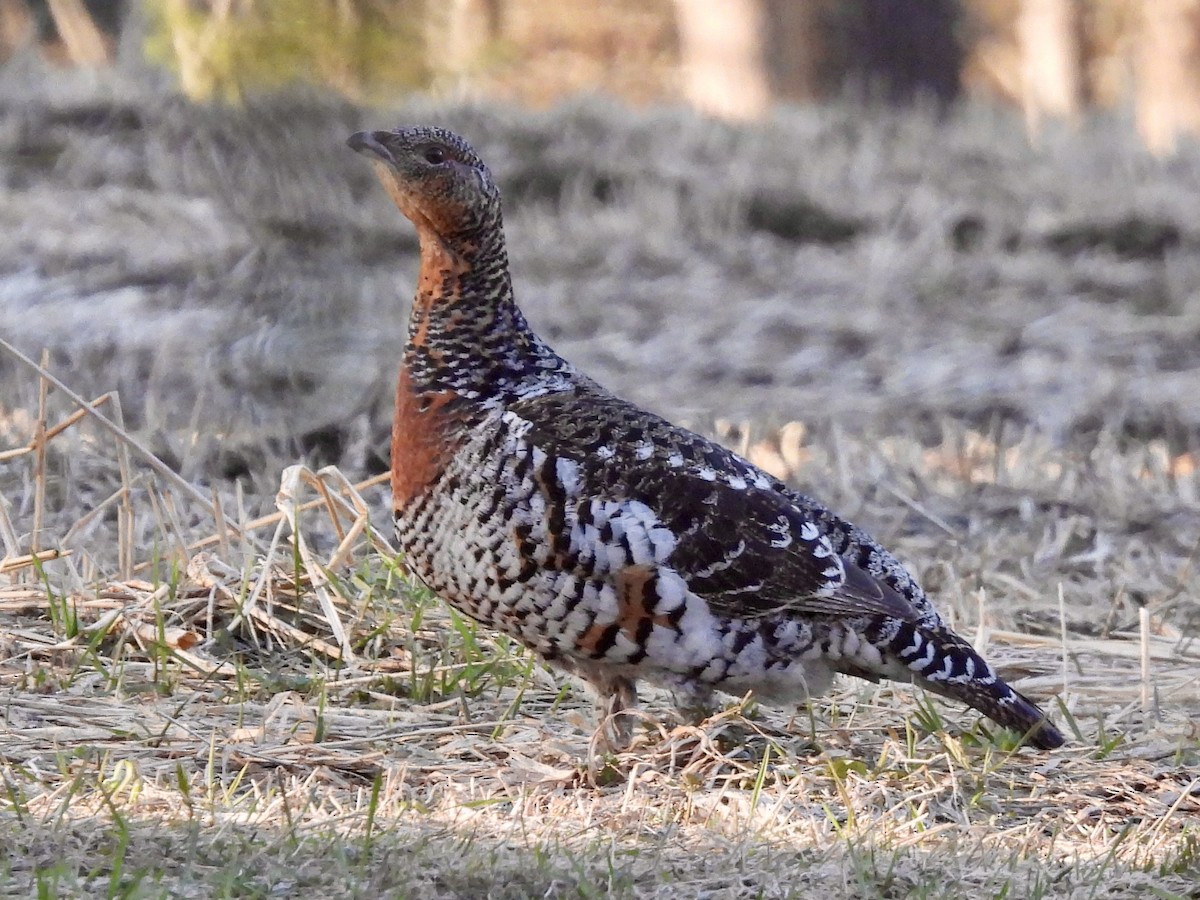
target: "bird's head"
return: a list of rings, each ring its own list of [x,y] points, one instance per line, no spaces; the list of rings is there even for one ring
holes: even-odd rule
[[[413,222],[422,238],[431,232],[444,242],[457,242],[497,223],[500,203],[499,193],[486,166],[466,140],[450,131],[438,127],[418,126],[386,131],[366,131],[353,134],[346,142],[350,148],[371,158],[378,177],[402,213]]]

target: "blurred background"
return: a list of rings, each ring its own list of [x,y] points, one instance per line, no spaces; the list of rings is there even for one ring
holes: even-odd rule
[[[173,71],[184,94],[195,101],[228,100],[301,81],[329,88],[356,102],[385,102],[406,91],[433,91],[544,106],[578,93],[601,92],[638,105],[686,101],[703,112],[736,119],[762,119],[776,104],[819,103],[853,94],[886,103],[932,102],[945,105],[964,98],[1017,106],[1033,135],[1048,120],[1075,121],[1093,109],[1132,108],[1140,135],[1155,153],[1172,150],[1180,136],[1200,128],[1200,3],[1190,0],[613,0],[131,0],[0,0],[0,59],[32,49],[59,66],[101,67],[141,59]]]
[[[946,428],[1029,428],[1071,447],[1106,439],[1162,442],[1172,466],[1187,467],[1200,419],[1200,155],[1200,0],[114,0],[0,0],[0,331],[90,397],[119,388],[126,420],[188,478],[241,479],[270,493],[281,460],[337,462],[356,475],[384,467],[391,384],[416,271],[416,240],[343,139],[355,129],[429,120],[463,131],[493,168],[503,191],[519,299],[536,326],[569,358],[632,399],[705,430],[773,433],[783,424],[939,442]],[[24,442],[21,410],[36,402],[37,380],[1,360],[4,438]]]
[[[623,895],[803,896],[805,883],[842,896],[1197,896],[1196,774],[1200,539],[1200,0],[0,0],[0,335],[112,417],[189,483],[181,486],[0,346],[0,810],[0,893],[44,896],[107,895],[270,896],[424,896]],[[867,529],[911,568],[953,624],[1072,733],[1072,749],[1045,762],[1018,759],[982,729],[936,739],[951,711],[855,681],[807,716],[727,715],[650,740],[634,767],[595,751],[590,703],[427,599],[326,502],[272,519],[285,466],[335,464],[356,483],[386,471],[396,371],[418,274],[418,240],[346,137],[402,124],[441,124],[466,136],[500,187],[517,299],[534,328],[564,356],[616,393],[722,441]],[[361,493],[381,534],[390,535],[390,497],[383,476]],[[358,659],[347,663],[334,604]]]

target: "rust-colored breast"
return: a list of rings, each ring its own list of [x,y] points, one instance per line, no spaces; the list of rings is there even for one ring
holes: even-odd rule
[[[457,449],[462,435],[463,415],[452,401],[459,399],[456,392],[424,390],[414,382],[406,361],[401,366],[398,378],[391,450],[393,503],[395,511],[401,511],[434,484]],[[420,210],[406,208],[412,205],[400,189],[385,178],[385,183],[401,208],[415,223],[421,236],[421,261],[418,287],[409,324],[409,351],[421,351],[436,366],[443,362],[443,353],[431,340],[434,318],[440,319],[440,333],[454,329],[461,314],[453,308],[461,299],[461,277],[468,269],[467,262],[444,245]]]
[[[457,396],[453,391],[431,392],[420,391],[413,383],[406,365],[402,365],[398,377],[391,449],[391,482],[394,510],[402,510],[426,491],[439,477],[458,446],[461,433],[460,418],[449,406]]]

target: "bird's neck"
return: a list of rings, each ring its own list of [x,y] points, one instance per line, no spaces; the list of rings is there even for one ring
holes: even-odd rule
[[[452,391],[471,398],[485,398],[506,394],[523,394],[537,389],[539,380],[552,381],[566,365],[530,328],[515,302],[502,230],[498,227],[448,240],[427,232],[420,234],[420,271],[409,326],[403,364],[414,386],[423,391]]]

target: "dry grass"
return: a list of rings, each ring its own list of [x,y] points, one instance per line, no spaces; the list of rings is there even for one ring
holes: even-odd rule
[[[110,424],[2,352],[0,357],[0,892],[15,896],[538,896],[1191,897],[1200,878],[1196,565],[1200,534],[1198,327],[1200,320],[1200,154],[1151,162],[1125,126],[1098,122],[1029,150],[1016,123],[975,108],[938,120],[844,108],[795,111],[753,130],[590,102],[544,114],[411,103],[400,111],[366,111],[314,97],[254,101],[247,110],[198,109],[139,83],[0,74],[0,311],[5,339],[35,357],[48,346],[51,371]],[[520,300],[538,329],[600,381],[677,419],[750,418],[710,429],[758,462],[812,490],[909,559],[940,605],[1022,688],[1046,703],[1074,740],[1052,755],[1018,750],[974,715],[906,689],[843,681],[831,697],[796,715],[739,701],[698,726],[677,724],[665,695],[650,695],[644,739],[619,757],[595,755],[591,699],[505,642],[453,617],[391,563],[379,471],[398,341],[416,260],[413,236],[342,141],[353,129],[432,119],[465,130],[492,164],[503,191]],[[348,476],[288,469],[282,510],[271,505],[283,470],[298,459],[335,461]]]
[[[150,471],[120,427],[109,430],[44,388],[42,407],[27,414],[28,438],[10,449],[1,526],[8,546],[0,590],[0,847],[0,886],[10,896],[277,896],[556,897],[625,896],[1086,897],[1191,896],[1200,868],[1196,813],[1200,813],[1199,652],[1178,628],[1196,546],[1157,540],[1069,508],[1191,509],[1197,484],[1192,462],[1153,445],[1130,453],[1099,445],[1089,454],[1053,448],[1032,432],[1004,442],[948,424],[940,447],[895,437],[871,445],[839,435],[827,453],[796,424],[754,440],[744,427],[722,426],[726,439],[791,477],[822,480],[860,498],[905,556],[923,559],[948,608],[1023,689],[1048,701],[1074,740],[1052,755],[1019,749],[974,716],[901,687],[845,681],[830,698],[793,717],[742,699],[697,725],[676,724],[665,697],[651,695],[645,732],[628,752],[601,756],[594,746],[591,699],[504,640],[477,631],[407,579],[369,518],[379,487],[350,485],[338,470],[287,469],[274,516],[251,517],[231,496],[215,506],[238,511],[217,520],[208,501],[183,495]],[[23,537],[40,520],[66,471],[87,472],[95,495],[108,493],[118,549],[91,555],[85,523],[37,536],[37,554]],[[1154,590],[1155,607],[1140,620],[1133,597]]]
[[[520,303],[537,329],[571,360],[622,396],[706,428],[718,416],[886,433],[950,417],[986,432],[994,419],[1036,426],[1049,437],[1092,438],[1099,431],[1168,439],[1179,453],[1199,427],[1200,145],[1167,162],[1149,158],[1126,123],[1099,121],[1028,148],[1019,118],[969,106],[946,117],[842,107],[791,109],[758,128],[733,128],[678,110],[634,110],[593,100],[542,113],[500,106],[474,107],[410,98],[395,110],[368,110],[313,96],[255,98],[246,109],[200,108],[131,80],[73,82],[60,71],[32,78],[0,72],[0,302],[5,337],[31,356],[48,347],[57,370],[89,397],[119,389],[128,426],[190,480],[240,476],[251,490],[269,495],[280,467],[306,453],[355,473],[379,467],[386,442],[392,378],[417,261],[414,234],[344,139],[355,130],[424,120],[466,133],[488,161],[504,194],[508,237]],[[0,359],[6,390],[29,391],[7,363]],[[29,409],[37,398],[5,392],[7,409]]]

